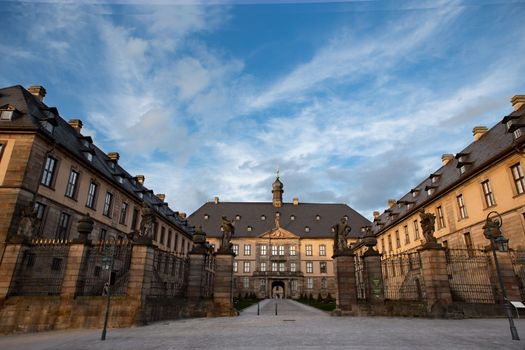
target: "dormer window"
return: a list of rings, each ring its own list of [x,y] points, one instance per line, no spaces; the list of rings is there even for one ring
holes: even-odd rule
[[[428,196],[430,196],[434,194],[435,193],[435,189],[437,189],[433,186],[427,186],[425,187],[425,191],[426,191]]]
[[[515,139],[519,139],[523,134],[521,129],[516,129],[513,133]]]
[[[343,219],[346,221],[350,220],[348,219],[350,218],[346,215],[342,217],[344,218]]]
[[[235,218],[237,221],[241,220],[241,217],[238,213]]]
[[[41,121],[41,123],[42,127],[50,133],[52,134],[54,130],[54,125],[53,125],[47,120],[43,120],[45,121]]]
[[[117,181],[121,184],[123,183],[123,177],[121,176],[116,176]]]
[[[434,174],[436,173],[432,174],[431,174],[429,178],[431,179],[431,183],[435,184],[436,183],[437,183],[441,175],[439,174]]]
[[[280,212],[276,212],[275,215],[276,217],[280,217]]]
[[[248,232],[251,232],[252,231],[252,227],[250,226],[248,226],[247,229]]]
[[[207,220],[209,219],[209,215],[208,214],[204,214],[204,219]]]
[[[306,232],[310,232],[310,228],[307,226],[305,226],[304,231]]]
[[[264,220],[262,221],[266,220],[266,216],[265,215],[261,215],[261,220]]]
[[[15,110],[14,106],[7,104],[9,105],[7,105],[0,107],[0,120],[8,121],[12,120],[15,114]]]
[[[320,221],[321,220],[321,216],[320,215],[316,215],[315,219],[317,220],[315,221]]]
[[[458,162],[456,166],[460,170],[460,174],[464,174],[468,169],[472,162],[468,161],[468,159],[469,153],[457,153],[455,157],[458,161]]]
[[[89,162],[91,162],[93,159],[93,155],[94,151],[89,149],[88,149],[80,151],[82,152],[82,153]]]
[[[411,192],[413,198],[417,197],[418,193],[419,195],[420,190],[418,189],[413,189],[409,192]]]
[[[291,215],[290,218],[290,220],[294,221],[296,217],[294,216],[296,215]]]
[[[407,202],[406,206],[407,210],[410,210],[412,208],[413,204],[412,202]]]

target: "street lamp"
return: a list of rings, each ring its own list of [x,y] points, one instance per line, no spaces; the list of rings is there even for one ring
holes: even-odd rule
[[[497,273],[500,286],[504,301],[504,310],[509,321],[511,335],[513,340],[520,340],[518,333],[513,321],[512,314],[512,309],[509,301],[507,297],[506,290],[504,285],[496,252],[496,247],[500,251],[504,252],[508,251],[508,240],[503,235],[501,231],[502,221],[501,215],[497,211],[493,211],[488,214],[483,228],[485,237],[490,240]]]

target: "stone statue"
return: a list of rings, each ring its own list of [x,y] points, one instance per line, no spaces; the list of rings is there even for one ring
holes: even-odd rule
[[[222,235],[221,246],[218,250],[224,252],[229,251],[227,252],[231,251],[231,239],[234,234],[235,230],[235,227],[233,226],[233,222],[229,220],[226,216],[222,216],[222,222],[221,227]]]
[[[348,235],[352,228],[348,225],[347,218],[341,218],[341,222],[337,224],[332,227],[332,231],[334,232],[334,254],[338,252],[345,251],[349,249],[347,242]]]
[[[40,220],[37,219],[36,213],[30,205],[29,205],[23,209],[18,228],[17,235],[22,236],[28,237],[32,237],[36,235],[37,228]]]
[[[153,210],[150,208],[145,206],[142,211],[140,228],[139,232],[139,236],[149,238],[153,238],[153,234],[155,221],[155,216]]]
[[[425,239],[426,243],[430,244],[435,243],[437,243],[437,239],[435,238],[433,234],[435,230],[435,215],[431,213],[425,213],[425,211],[424,210],[420,210],[420,221],[423,232],[423,235]]]

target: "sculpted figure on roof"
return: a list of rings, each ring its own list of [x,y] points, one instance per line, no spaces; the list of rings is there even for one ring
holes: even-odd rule
[[[435,238],[433,234],[435,230],[435,215],[431,213],[427,213],[426,214],[424,210],[421,210],[419,214],[421,219],[420,221],[423,232],[423,235],[425,239],[426,243],[430,244],[435,243],[437,243],[437,239]]]
[[[221,229],[222,233],[221,246],[219,249],[220,252],[231,252],[232,248],[231,239],[234,234],[235,230],[235,228],[232,221],[227,218],[226,216],[222,216],[222,220]]]
[[[348,224],[347,219],[343,217],[340,222],[333,226],[332,225],[332,230],[334,233],[334,254],[345,251],[349,249],[347,241],[348,236],[352,228]]]

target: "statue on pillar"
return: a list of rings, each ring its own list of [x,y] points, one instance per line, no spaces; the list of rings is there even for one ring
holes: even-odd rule
[[[425,244],[437,244],[437,240],[434,236],[435,228],[435,220],[436,218],[434,214],[430,213],[425,213],[424,209],[422,209],[419,214],[420,216],[420,221],[423,232],[423,235],[425,240]]]
[[[17,235],[23,237],[31,237],[36,236],[37,230],[40,220],[38,220],[36,213],[30,204],[22,210],[22,212],[18,228]]]
[[[348,225],[347,218],[343,217],[340,222],[333,226],[332,225],[332,230],[334,233],[334,254],[339,252],[343,252],[349,250],[347,239],[350,232],[352,228]]]
[[[235,228],[232,221],[227,218],[226,216],[222,216],[222,220],[221,229],[222,233],[221,246],[219,249],[220,252],[231,252],[232,250],[232,246],[231,241],[233,234],[234,236]]]
[[[153,210],[145,205],[142,210],[141,220],[139,234],[140,237],[148,238],[153,239],[155,219],[155,215]]]

